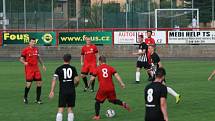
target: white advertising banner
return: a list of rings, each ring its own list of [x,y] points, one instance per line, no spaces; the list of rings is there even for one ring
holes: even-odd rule
[[[168,34],[168,43],[171,44],[206,44],[215,43],[215,31],[169,31]]]
[[[138,44],[138,35],[143,35],[144,39],[147,38],[147,31],[116,31],[118,32],[114,32],[114,44]],[[156,44],[166,44],[166,32],[164,31],[153,31],[152,36],[152,38],[154,38]]]

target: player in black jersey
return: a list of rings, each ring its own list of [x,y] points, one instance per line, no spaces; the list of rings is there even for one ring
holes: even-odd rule
[[[150,69],[150,64],[148,63],[148,59],[147,55],[148,51],[148,47],[144,41],[143,40],[143,35],[139,35],[138,38],[138,42],[140,43],[138,48],[138,52],[132,54],[137,55],[139,56],[136,64],[136,83],[139,83],[140,81],[140,71],[144,66],[145,71],[146,69],[148,73],[148,69]]]
[[[145,109],[146,107],[145,116],[145,121],[168,121],[167,106],[166,100],[167,96],[167,87],[164,85],[162,83],[164,79],[166,74],[165,69],[161,68],[158,68],[156,72],[156,77],[154,81],[146,86],[145,89],[144,94],[145,92]]]
[[[63,58],[64,62],[64,64],[60,66],[55,70],[55,74],[54,74],[51,86],[50,95],[49,93],[49,98],[53,98],[54,96],[54,91],[57,78],[59,81],[59,97],[58,108],[58,112],[56,116],[56,121],[62,121],[63,119],[63,112],[65,107],[67,107],[68,115],[68,121],[73,121],[74,119],[74,115],[72,109],[74,106],[75,108],[75,103],[76,95],[75,88],[79,83],[79,77],[77,73],[76,68],[70,65],[71,55],[69,54],[65,54]]]
[[[151,51],[151,73],[153,73],[154,75],[152,81],[155,79],[155,71],[156,73],[157,68],[159,68],[163,67],[162,63],[161,63],[159,55],[155,52],[153,51],[155,50],[153,46],[149,46],[149,50]],[[180,96],[181,98],[180,94],[179,94],[174,90],[170,87],[168,85],[167,88],[168,93],[175,97],[177,105],[180,101]],[[165,80],[164,78],[163,84],[165,85]]]

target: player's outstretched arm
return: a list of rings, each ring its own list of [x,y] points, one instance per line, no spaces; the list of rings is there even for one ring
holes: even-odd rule
[[[162,97],[160,99],[161,112],[162,111],[164,118],[165,121],[168,121],[168,117],[167,108],[166,98]]]
[[[209,81],[212,79],[215,74],[215,69],[208,78]]]
[[[46,71],[46,66],[45,66],[43,61],[41,57],[39,55],[38,57],[39,63],[41,64],[44,71]]]
[[[117,80],[122,88],[125,88],[125,85],[122,80],[118,73],[115,73],[114,75]]]
[[[84,59],[83,55],[81,55],[81,66],[83,66],[83,59]]]
[[[54,97],[54,91],[56,83],[57,77],[54,76],[52,80],[50,93],[49,96],[50,99]]]
[[[74,79],[74,83],[76,87],[78,86],[80,81],[80,77],[78,76],[77,75]]]
[[[100,57],[99,53],[96,53],[97,65],[99,65],[99,57]]]

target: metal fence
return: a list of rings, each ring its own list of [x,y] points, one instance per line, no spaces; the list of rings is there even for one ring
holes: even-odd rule
[[[214,7],[214,0],[210,0],[204,1],[204,5],[198,3],[201,0],[135,0],[0,0],[0,29],[57,29],[59,28],[64,29],[97,28],[155,28],[155,9],[169,9],[188,8],[199,9],[199,20],[200,24],[199,27],[208,27],[215,28],[214,15],[215,10]],[[181,23],[174,22],[176,25],[180,25],[184,27],[188,27],[192,24],[193,14],[188,14],[184,13],[183,15],[173,12],[172,16],[166,18],[173,20],[177,20],[178,15],[182,19],[186,19],[186,23],[183,20],[177,21]],[[161,25],[163,28],[168,27],[174,27],[174,25],[172,24],[165,23]],[[166,16],[170,16],[167,13]],[[183,25],[184,22],[187,25]]]

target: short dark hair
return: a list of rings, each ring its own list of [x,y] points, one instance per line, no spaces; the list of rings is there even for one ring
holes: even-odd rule
[[[34,37],[30,38],[30,40],[36,40],[36,38],[32,38]]]
[[[102,54],[99,58],[99,61],[106,63],[106,57],[103,55]]]
[[[143,38],[143,35],[138,35],[138,37]]]
[[[71,54],[64,54],[63,58],[64,62],[70,62],[71,58]]]
[[[151,30],[147,30],[147,34],[149,31],[152,35],[152,31]]]
[[[156,77],[160,78],[166,75],[166,72],[164,68],[158,68],[156,72]]]

